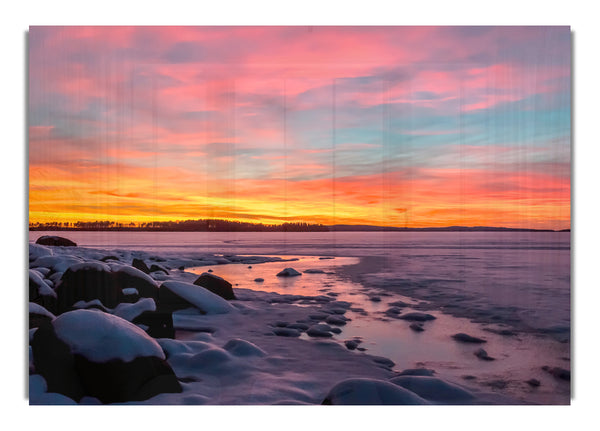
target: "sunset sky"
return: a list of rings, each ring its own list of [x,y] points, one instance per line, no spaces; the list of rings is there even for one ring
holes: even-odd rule
[[[456,225],[564,229],[570,227],[571,39],[569,27],[31,27],[29,34],[29,222],[110,220],[122,222],[218,218],[268,223],[291,221],[419,227]]]

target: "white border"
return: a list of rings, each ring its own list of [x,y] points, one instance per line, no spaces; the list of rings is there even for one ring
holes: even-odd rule
[[[598,336],[595,332],[599,285],[597,280],[598,208],[598,134],[594,129],[598,124],[598,53],[597,14],[589,1],[539,1],[507,0],[497,3],[477,1],[421,1],[415,4],[389,1],[341,1],[307,0],[294,2],[253,0],[247,1],[141,1],[107,0],[92,2],[51,0],[11,2],[3,5],[2,20],[1,114],[2,182],[4,195],[3,222],[5,236],[2,251],[4,273],[8,275],[2,282],[3,365],[1,378],[3,422],[21,427],[35,426],[41,429],[87,429],[126,428],[159,429],[233,427],[268,430],[338,427],[345,429],[372,429],[376,427],[433,429],[488,430],[523,429],[532,425],[537,429],[588,429],[598,422],[594,414],[597,402],[598,372],[593,366],[597,360]],[[571,25],[574,32],[574,98],[573,239],[575,262],[573,270],[574,396],[571,407],[458,407],[394,408],[246,407],[181,407],[91,408],[29,407],[24,393],[25,335],[14,328],[24,326],[25,247],[27,211],[24,195],[27,180],[25,139],[26,33],[28,25],[57,25],[306,25]]]

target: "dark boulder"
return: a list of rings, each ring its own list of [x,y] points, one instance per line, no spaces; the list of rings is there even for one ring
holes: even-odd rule
[[[151,273],[154,272],[162,272],[167,275],[169,275],[169,273],[167,269],[160,265],[154,264],[152,264],[149,269]]]
[[[150,276],[135,268],[123,265],[113,270],[113,276],[116,284],[122,289],[136,289],[140,297],[156,299],[158,298],[158,287],[155,281]]]
[[[50,322],[46,322],[41,324],[35,332],[31,343],[36,373],[42,375],[46,381],[48,392],[53,392],[62,394],[74,400],[78,401],[84,396],[84,390],[78,375],[75,370],[74,363],[74,358],[68,345],[59,339],[58,339]]]
[[[47,323],[50,323],[55,316],[48,310],[42,306],[36,303],[30,302],[29,307],[29,329],[36,328],[41,326]]]
[[[164,313],[171,313],[178,310],[190,308],[196,308],[193,304],[171,291],[171,290],[164,287],[160,287],[158,293],[158,311]]]
[[[119,303],[128,301],[123,293],[123,288],[136,289],[140,297],[147,297],[155,299],[158,297],[158,288],[156,284],[149,276],[134,268],[126,266],[113,266],[114,272],[107,264],[97,263],[83,263],[73,265],[63,274],[56,288],[57,297],[57,310],[59,314],[72,309],[73,304],[79,301],[87,302],[98,298],[107,308],[115,308]]]
[[[36,244],[51,246],[74,247],[78,245],[76,243],[68,239],[58,236],[42,236],[36,240]]]
[[[227,300],[235,300],[236,298],[232,288],[232,284],[220,277],[210,273],[205,273],[201,274],[199,278],[195,280],[193,284],[203,287],[208,290],[217,295]]]
[[[134,318],[132,323],[146,325],[148,328],[144,330],[151,336],[155,338],[175,338],[175,333],[173,325],[172,313],[164,311],[145,311],[135,318]]]
[[[141,271],[147,274],[151,272],[149,268],[143,260],[136,258],[134,258],[132,262],[132,267],[136,268]]]
[[[95,397],[104,403],[109,403],[145,400],[161,393],[180,393],[182,389],[173,371],[166,361],[153,356],[139,357],[127,362],[117,359],[99,363],[91,361],[83,356],[75,354],[74,359],[74,366],[87,395]]]
[[[96,263],[83,263],[70,266],[62,277],[56,288],[57,298],[57,310],[59,314],[72,309],[72,305],[79,301],[83,301],[87,302],[98,298],[106,307],[113,308],[119,304],[122,296],[121,288],[114,282],[114,278],[108,266],[104,264]]]
[[[104,403],[142,401],[164,392],[172,393],[183,391],[173,371],[165,359],[163,351],[155,341],[134,325],[118,317],[97,311],[78,310],[59,316],[50,323],[40,326],[33,336],[32,347],[36,372],[42,375],[48,384],[48,392],[56,392],[78,401],[85,396],[95,397]],[[76,329],[83,325],[86,338],[82,338],[82,331]]]

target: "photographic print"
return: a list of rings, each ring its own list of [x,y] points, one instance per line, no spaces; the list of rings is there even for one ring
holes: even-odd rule
[[[28,33],[29,307],[29,404],[36,405],[78,404],[235,405],[570,405],[571,398],[571,30],[568,26],[31,26]]]

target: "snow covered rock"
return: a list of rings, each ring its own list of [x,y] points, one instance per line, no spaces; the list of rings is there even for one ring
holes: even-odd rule
[[[159,303],[162,310],[168,309],[172,311],[186,308],[195,307],[205,314],[221,314],[228,313],[236,309],[223,298],[200,286],[190,283],[174,281],[164,281],[160,287],[159,292]]]
[[[44,246],[36,244],[31,244],[30,242],[29,247],[29,260],[30,262],[34,261],[40,257],[45,256],[49,256],[53,254],[52,250]]]
[[[346,325],[348,319],[343,316],[339,315],[329,315],[325,320],[326,323],[332,325],[336,325],[341,326]]]
[[[473,394],[468,391],[457,386],[435,377],[423,376],[412,376],[405,375],[393,378],[389,381],[406,389],[429,401],[446,404],[462,404],[471,401],[475,398]]]
[[[286,328],[279,327],[277,327],[273,329],[273,333],[278,336],[289,337],[298,337],[301,335],[301,331],[297,329],[284,327]]]
[[[301,276],[302,274],[296,270],[292,268],[285,268],[284,270],[280,271],[277,275],[277,276],[284,277]]]
[[[223,348],[233,355],[240,357],[250,357],[254,356],[258,357],[262,357],[267,355],[267,353],[255,344],[245,340],[237,338],[230,340],[225,344]]]
[[[135,401],[145,400],[163,392],[181,392],[181,387],[171,368],[165,360],[165,355],[159,344],[142,330],[126,320],[100,311],[76,310],[61,314],[49,324],[40,326],[33,336],[32,345],[36,371],[42,375],[47,382],[49,391],[59,393],[78,401],[84,396],[94,397],[104,403]]]
[[[55,316],[45,308],[38,304],[29,301],[29,328],[35,328],[45,323],[49,323]]]
[[[306,332],[306,334],[312,337],[332,337],[332,333],[331,332],[332,328],[328,325],[324,324],[317,324],[308,328]]]
[[[139,270],[129,266],[117,264],[108,265],[100,262],[85,262],[70,266],[63,275],[56,289],[58,297],[58,313],[70,310],[73,304],[79,301],[90,301],[98,298],[106,307],[113,308],[122,302],[131,302],[123,292],[123,289],[136,289],[141,297],[158,298],[158,288],[156,284],[150,277]]]
[[[152,264],[150,268],[150,273],[157,272],[161,272],[165,274],[165,275],[169,275],[169,271],[164,267],[160,265],[156,264]]]
[[[397,385],[385,381],[365,378],[355,378],[342,381],[334,386],[326,396],[322,404],[329,405],[416,405],[429,404],[426,400],[420,397],[416,394]]]
[[[42,236],[36,240],[36,244],[44,245],[49,246],[76,247],[78,245],[69,239],[58,236]]]
[[[483,360],[490,361],[496,360],[495,359],[495,358],[489,356],[487,352],[482,348],[481,348],[474,352],[474,355]]]
[[[30,269],[29,272],[29,301],[34,302],[51,311],[56,311],[57,301],[57,294],[51,286],[50,288],[51,281],[44,279],[42,275],[38,271]]]
[[[486,343],[487,341],[483,339],[476,337],[474,337],[464,333],[457,333],[451,337],[457,341],[467,343]]]
[[[52,273],[64,272],[71,266],[75,264],[80,263],[83,261],[81,258],[75,256],[67,255],[46,255],[38,258],[34,261],[30,263],[30,268],[37,268],[41,267],[50,269]]]
[[[199,278],[195,280],[193,284],[200,286],[221,297],[227,300],[232,300],[236,299],[235,295],[232,288],[232,284],[220,277],[216,275],[211,273],[206,272],[201,274]]]
[[[113,309],[111,313],[130,322],[143,313],[148,311],[152,312],[156,310],[156,304],[152,298],[143,298],[135,303],[122,303]]]

